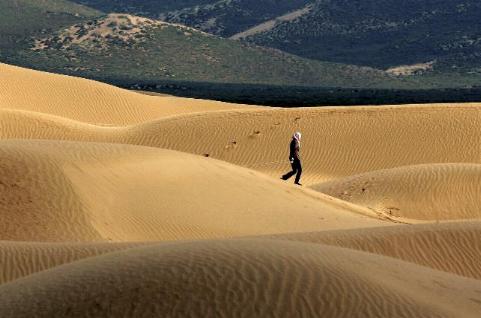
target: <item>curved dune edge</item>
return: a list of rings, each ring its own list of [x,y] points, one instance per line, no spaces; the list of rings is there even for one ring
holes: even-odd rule
[[[86,258],[93,257],[108,253],[154,243],[103,243],[99,242],[91,243],[69,243],[65,242],[59,243],[22,242],[18,241],[0,241],[0,262],[1,266],[0,277],[0,285],[14,280],[23,277],[45,270]]]
[[[292,186],[250,170],[212,159],[168,150],[128,145],[34,140],[2,140],[0,146],[0,240],[33,241],[84,241],[110,241],[119,242],[217,238],[345,228],[389,224],[376,218],[375,214],[366,209],[322,194]]]
[[[92,81],[32,71],[0,64],[0,285],[0,317],[123,316],[225,316],[428,317],[478,317],[481,310],[481,212],[476,205],[480,202],[481,148],[475,147],[481,139],[481,104],[290,109],[275,109],[178,98],[144,96]],[[295,130],[303,131],[302,153],[305,172],[303,183],[314,187],[300,189],[276,179],[287,169],[287,143]],[[426,220],[473,219],[469,222],[392,226],[394,222],[422,223]]]
[[[302,154],[305,171],[302,183],[312,185],[366,172],[411,165],[441,163],[481,163],[481,148],[475,147],[481,139],[481,106],[445,106],[371,107],[288,109],[276,109],[225,111],[175,116],[131,126],[103,128],[37,113],[7,110],[0,111],[2,122],[0,129],[0,138],[54,139],[132,144],[164,148],[211,157],[256,170],[277,178],[289,169],[287,147],[293,131],[303,131]]]
[[[432,224],[407,225],[376,228],[364,228],[344,230],[283,234],[278,234],[258,237],[254,239],[284,240],[336,246],[385,256],[446,272],[475,279],[481,279],[481,243],[478,238],[481,234],[481,221]],[[86,258],[140,246],[158,244],[154,242],[122,243],[56,243],[16,242],[0,241],[0,260],[4,270],[0,279],[1,284],[45,270]]]
[[[481,200],[481,164],[461,163],[463,164],[450,163],[446,164],[436,164],[408,166],[365,173],[311,186],[313,189],[355,204],[367,207],[379,213],[406,218],[428,220],[449,220],[458,219],[481,218],[481,208],[479,204]]]
[[[80,261],[35,274],[0,286],[0,317],[30,317],[79,316],[113,317],[124,316],[183,316],[195,313],[201,316],[209,316],[215,313],[221,316],[269,316],[283,317],[324,315],[331,317],[383,317],[387,316],[406,317],[477,317],[481,308],[481,282],[380,256],[333,247],[306,243],[263,240],[230,240],[164,244],[126,250]]]
[[[425,266],[438,270],[476,279],[481,279],[481,242],[479,238],[481,234],[481,219],[465,222],[456,222],[433,224],[426,224],[406,225],[381,228],[372,228],[319,232],[283,234],[268,236],[268,238],[330,245],[382,255]]]
[[[43,113],[62,117],[87,123],[102,125],[118,126],[144,122],[167,116],[196,112],[215,111],[229,109],[255,108],[255,106],[240,105],[213,101],[184,98],[169,96],[150,96],[133,92],[95,81],[69,76],[36,71],[0,63],[0,109],[9,109],[29,111]]]

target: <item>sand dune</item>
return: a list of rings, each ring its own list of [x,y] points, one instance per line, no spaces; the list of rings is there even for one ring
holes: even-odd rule
[[[404,217],[413,219],[434,220],[481,218],[481,164],[465,164],[435,164],[410,166],[370,172],[316,185],[311,187],[322,192],[356,204],[368,207],[378,212],[399,217]]]
[[[7,282],[64,264],[86,258],[148,244],[148,243],[71,243],[43,243],[27,241],[23,242],[5,241],[0,241],[0,285]]]
[[[274,235],[268,237],[275,239],[284,239],[296,241],[331,245],[383,255],[463,276],[481,279],[481,242],[479,238],[481,234],[481,221],[471,221],[469,222],[456,222],[452,223],[405,225],[379,228],[365,228],[349,230],[331,231]]]
[[[425,105],[340,108],[276,109],[178,98],[141,95],[92,81],[32,71],[0,64],[0,317],[70,317],[207,316],[286,317],[309,316],[342,317],[478,317],[481,310],[481,212],[478,207],[481,197],[481,104]],[[303,183],[313,188],[299,188],[278,179],[288,169],[287,144],[295,130],[302,130]],[[395,222],[425,223],[442,220],[438,223],[394,226]]]
[[[254,239],[284,240],[330,245],[382,255],[443,271],[475,279],[481,279],[481,243],[478,239],[481,234],[481,221],[472,221],[468,222],[460,222],[431,224],[405,225],[385,227],[369,227],[356,229],[269,235],[258,237]],[[0,284],[10,281],[44,270],[85,258],[148,244],[158,244],[154,242],[124,243],[43,243],[3,241],[0,245],[0,261],[4,270],[0,279]]]
[[[0,212],[2,220],[0,224],[0,240],[35,241],[139,241],[226,237],[288,232],[378,225],[384,223],[361,214],[369,215],[369,211],[315,192],[307,192],[252,171],[215,160],[166,150],[124,145],[46,141],[5,140],[0,142]]]
[[[345,107],[282,109],[233,105],[208,101],[179,99],[175,97],[154,97],[130,92],[99,83],[75,78],[37,72],[0,64],[2,75],[0,82],[0,116],[2,120],[0,138],[31,138],[124,143],[165,148],[202,155],[207,154],[212,157],[276,176],[288,169],[287,156],[287,145],[293,132],[299,130],[303,132],[302,153],[305,169],[304,184],[310,185],[367,172],[411,165],[442,163],[481,163],[481,130],[481,104],[469,104],[362,107]],[[102,127],[106,125],[130,125],[125,127]],[[218,110],[211,113],[205,110]]]
[[[143,122],[166,116],[175,115],[186,113],[246,108],[245,106],[212,101],[200,100],[168,96],[162,97],[145,95],[121,89],[102,83],[79,78],[30,70],[0,63],[0,109],[13,109],[44,113],[63,117],[83,122],[101,125],[125,125]]]
[[[481,279],[481,246],[478,238],[481,234],[481,222],[464,222],[371,228],[303,233],[284,234],[260,237],[256,239],[286,240],[337,246],[387,256],[412,263],[455,274],[476,279]],[[3,269],[0,284],[77,260],[135,247],[147,244],[151,245],[157,243],[44,243],[22,242],[5,242],[0,242],[0,258]]]
[[[477,317],[481,308],[481,285],[479,281],[460,277],[380,256],[314,244],[263,240],[177,243],[132,249],[76,262],[46,271],[0,286],[0,316],[5,317],[68,317],[169,316],[217,316],[282,317],[305,316],[347,317]]]
[[[324,108],[226,112],[177,117],[141,125],[131,131],[125,142],[155,146],[199,154],[208,153],[216,158],[251,168],[276,176],[286,170],[288,152],[287,145],[294,131],[298,130],[303,131],[302,154],[305,170],[304,184],[316,183],[364,172],[408,165],[427,163],[481,163],[481,147],[476,147],[481,139],[481,105],[463,106],[431,105],[425,106],[333,108]]]
[[[1,114],[12,119],[5,119],[0,132],[0,138],[39,138],[124,143],[165,148],[202,155],[208,154],[212,157],[263,172],[276,177],[288,169],[288,145],[292,132],[298,130],[303,131],[302,154],[305,170],[304,184],[314,184],[371,171],[411,165],[438,163],[481,163],[481,147],[477,147],[481,139],[481,105],[431,105],[424,106],[330,108],[241,110],[181,115],[152,121],[133,126],[108,129],[97,129],[91,125],[48,117],[26,112]]]

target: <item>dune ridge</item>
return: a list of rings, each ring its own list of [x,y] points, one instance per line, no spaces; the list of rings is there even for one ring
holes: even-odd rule
[[[481,245],[478,238],[481,233],[481,220],[466,222],[453,222],[434,224],[419,224],[407,226],[371,227],[342,230],[265,235],[256,237],[245,237],[245,239],[274,240],[285,240],[335,246],[389,257],[446,272],[475,279],[481,279]],[[80,243],[50,242],[44,243],[34,242],[0,241],[0,258],[5,269],[0,279],[0,284],[7,282],[64,264],[91,257],[135,247],[159,244],[155,242],[120,243],[116,242],[88,242]]]
[[[377,212],[398,217],[427,220],[450,220],[476,218],[481,218],[481,208],[479,202],[481,191],[481,164],[460,163],[448,163],[444,164],[429,164],[401,167],[370,172],[339,179],[313,186],[311,188],[346,201],[371,208]]]
[[[140,246],[150,244],[148,243],[105,243],[101,242],[85,243],[62,242],[58,243],[50,242],[46,243],[27,241],[0,241],[0,262],[1,266],[0,277],[0,285],[17,279],[23,277],[61,265],[73,262],[84,258],[93,257],[112,252]]]
[[[280,109],[176,98],[146,96],[91,81],[0,65],[0,317],[16,317],[220,316],[275,317],[313,316],[342,317],[478,317],[481,310],[481,216],[479,212],[481,163],[481,104],[427,105]],[[294,130],[303,132],[301,153],[305,170],[302,189],[278,179],[288,168],[287,145]]]
[[[307,192],[271,179],[253,171],[208,158],[159,149],[127,145],[31,140],[2,140],[0,144],[0,211],[2,219],[0,231],[0,240],[38,241],[139,241],[218,238],[320,229],[382,224],[370,211],[321,194]]]
[[[377,228],[365,228],[305,233],[280,234],[266,237],[275,239],[324,244],[362,251],[394,258],[439,270],[476,279],[481,279],[481,243],[479,239],[481,232],[481,219],[468,221],[431,224],[424,224],[406,225]]]
[[[0,64],[3,71],[0,84],[3,93],[0,97],[0,115],[2,119],[0,138],[53,139],[133,144],[164,148],[202,155],[206,155],[276,176],[288,169],[287,156],[287,144],[293,132],[299,130],[303,132],[302,154],[305,167],[304,184],[313,185],[366,172],[412,165],[443,163],[481,163],[481,147],[476,147],[481,139],[481,104],[443,104],[365,107],[338,107],[283,109],[237,105],[207,101],[179,99],[175,97],[153,97],[130,92],[97,82],[33,71]],[[18,93],[20,84],[27,88]],[[65,100],[72,102],[66,106]]]
[[[2,111],[2,115],[10,117],[2,128],[0,138],[18,138],[55,139],[123,143],[164,148],[201,155],[206,155],[238,165],[257,170],[272,176],[279,175],[288,168],[287,155],[287,144],[293,131],[299,130],[304,133],[302,154],[305,167],[304,184],[311,185],[365,172],[411,165],[438,163],[481,163],[481,147],[472,147],[481,141],[481,133],[478,127],[481,123],[481,105],[463,106],[439,106],[369,107],[337,108],[291,109],[284,110],[276,109],[224,111],[175,116],[126,127],[108,127],[112,129],[96,129],[92,125],[49,117],[45,123],[46,115],[38,116],[34,113],[7,111]]]
[[[255,108],[255,106],[238,105],[214,101],[201,100],[168,96],[151,96],[122,89],[106,84],[90,80],[69,76],[31,70],[6,64],[0,63],[0,109],[7,109],[20,110],[43,113],[92,124],[111,126],[120,126],[139,123],[167,116],[186,113],[212,111],[230,109]]]
[[[298,315],[308,316],[320,314],[332,317],[362,316],[377,317],[393,316],[400,317],[476,317],[481,309],[480,299],[481,285],[478,281],[460,277],[380,256],[332,247],[304,243],[261,240],[188,242],[137,248],[88,259],[65,265],[5,284],[0,286],[0,314],[4,317],[26,317],[34,311],[38,317],[84,316],[113,317],[120,315],[129,316],[177,316],[195,313],[202,316],[216,315],[225,316],[267,316],[290,317]],[[86,289],[91,290],[90,294],[82,293]],[[126,306],[126,302],[136,305]]]

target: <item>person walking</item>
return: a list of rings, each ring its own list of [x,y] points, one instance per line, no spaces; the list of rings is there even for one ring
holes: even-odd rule
[[[300,180],[302,173],[302,167],[300,157],[300,149],[301,133],[297,131],[293,136],[290,145],[290,151],[289,160],[292,166],[292,170],[281,177],[282,180],[287,180],[296,174],[295,183],[301,187]]]

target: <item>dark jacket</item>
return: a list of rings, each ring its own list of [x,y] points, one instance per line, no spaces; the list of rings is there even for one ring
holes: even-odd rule
[[[289,156],[290,160],[299,160],[300,162],[300,157],[299,152],[300,148],[300,144],[298,140],[294,138],[292,138],[292,140],[290,144],[290,154]]]

